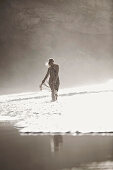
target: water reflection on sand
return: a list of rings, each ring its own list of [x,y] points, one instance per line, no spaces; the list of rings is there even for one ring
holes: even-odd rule
[[[103,136],[99,135],[95,136],[90,136],[85,135],[81,136],[70,136],[54,135],[50,137],[50,140],[51,152],[58,153],[60,153],[55,157],[57,161],[61,162],[62,161],[63,166],[67,164],[67,168],[59,169],[60,170],[113,170],[113,137],[111,136]],[[57,156],[61,157],[60,158],[59,160]]]
[[[0,123],[0,170],[113,170],[113,136],[91,135],[78,135],[74,136],[70,135],[59,135],[61,134],[53,135],[32,134],[26,135],[20,135],[17,129],[15,129],[12,125]]]
[[[59,152],[60,151],[63,144],[63,136],[61,135],[55,135],[51,137],[51,143],[50,141],[51,148],[51,152]]]

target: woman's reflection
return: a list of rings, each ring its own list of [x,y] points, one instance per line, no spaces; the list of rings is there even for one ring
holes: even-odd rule
[[[53,137],[52,135],[51,142],[51,152],[56,152],[60,151],[61,147],[62,147],[63,139],[62,135],[54,135]]]

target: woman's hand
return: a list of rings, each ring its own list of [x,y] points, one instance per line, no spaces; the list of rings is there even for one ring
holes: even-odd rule
[[[42,82],[40,86],[39,85],[40,89],[41,91],[42,89],[42,84],[43,86]]]

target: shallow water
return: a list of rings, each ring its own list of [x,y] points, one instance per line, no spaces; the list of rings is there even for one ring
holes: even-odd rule
[[[113,136],[97,136],[83,135],[79,136],[79,135],[75,136],[69,135],[20,135],[20,134],[17,129],[13,128],[13,126],[9,124],[4,123],[0,123],[0,170],[91,170],[112,170],[113,168]]]

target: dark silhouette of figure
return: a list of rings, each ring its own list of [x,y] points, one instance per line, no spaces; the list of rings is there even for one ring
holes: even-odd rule
[[[41,86],[40,84],[40,88],[42,88],[42,86],[45,82],[49,75],[49,86],[51,90],[52,100],[52,101],[56,101],[58,96],[58,93],[57,93],[59,89],[59,82],[60,84],[59,79],[59,74],[58,76],[59,70],[59,65],[54,63],[54,61],[51,57],[48,62],[49,67],[47,72],[43,80],[42,81]]]

